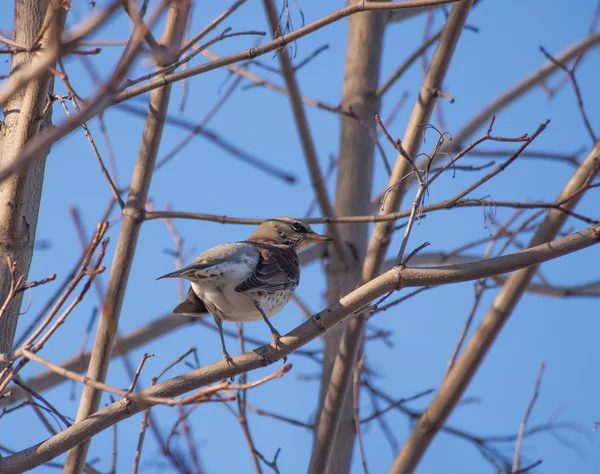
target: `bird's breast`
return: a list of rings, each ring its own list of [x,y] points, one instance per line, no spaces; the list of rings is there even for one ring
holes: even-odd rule
[[[258,302],[261,308],[268,318],[278,313],[288,302],[293,292],[292,290],[283,290],[274,292],[256,291],[252,291],[241,293],[235,291],[234,288],[227,285],[217,285],[209,287],[192,283],[192,287],[200,299],[211,302],[221,314],[217,315],[225,320],[236,322],[255,321],[262,319],[262,315],[256,308],[254,302]]]

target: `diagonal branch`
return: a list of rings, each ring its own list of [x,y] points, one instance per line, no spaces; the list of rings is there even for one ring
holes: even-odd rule
[[[190,68],[184,71],[165,75],[161,84],[169,84],[241,61],[245,61],[276,50],[294,42],[299,39],[330,24],[341,20],[356,13],[368,11],[389,11],[427,6],[433,6],[463,2],[468,0],[408,0],[401,2],[368,2],[362,1],[346,7],[288,34],[281,36],[270,42],[258,47],[228,56],[219,60]],[[155,83],[148,83],[122,92],[116,98],[116,103],[124,101],[148,92],[160,86]]]
[[[107,108],[112,102],[120,84],[140,51],[144,33],[144,28],[137,23],[126,48],[120,59],[110,80],[97,88],[96,96],[90,99],[78,114],[62,122],[59,126],[45,129],[36,139],[29,141],[14,160],[0,170],[0,182],[4,181],[34,160],[39,156],[47,153],[53,144]],[[147,24],[151,26],[157,21],[170,0],[162,0]]]
[[[442,383],[434,399],[414,427],[405,445],[396,458],[390,471],[394,474],[412,472],[435,436],[461,398],[487,353],[522,296],[538,268],[534,265],[514,273],[508,278],[499,292],[461,355],[452,369]],[[570,198],[563,206],[569,209],[574,208],[581,196],[580,192],[598,172],[598,157],[600,153],[600,142],[597,143],[565,186],[557,199],[560,202]],[[552,240],[557,235],[568,216],[557,210],[551,210],[532,238],[529,245],[534,248]]]
[[[151,341],[165,336],[171,332],[184,326],[196,323],[210,325],[208,321],[189,317],[182,315],[169,313],[124,335],[115,341],[115,349],[111,355],[111,359],[118,358]],[[600,297],[600,281],[596,280],[591,282],[574,286],[564,286],[530,283],[526,292],[548,296],[564,298],[573,297]],[[473,262],[481,259],[481,257],[470,255],[464,255],[452,256],[448,254],[436,253],[421,253],[412,258],[410,263],[414,266]],[[25,383],[37,392],[43,392],[65,381],[65,379],[50,370],[28,378]],[[86,352],[74,356],[62,362],[61,367],[72,371],[81,373],[86,369],[89,362],[90,353]],[[0,400],[0,407],[9,406],[25,398],[25,391],[17,387],[13,387],[10,394],[4,395]],[[393,306],[406,299],[410,294],[377,309],[381,311]],[[395,258],[383,264],[386,271],[394,267]],[[500,284],[506,282],[506,277],[499,275],[491,277]],[[297,350],[294,354],[304,354],[301,350]],[[305,352],[306,356],[310,358],[311,352]],[[430,287],[421,287],[419,292]],[[257,344],[264,344],[261,342],[248,341]]]
[[[584,52],[596,47],[600,46],[600,32],[585,37],[585,38],[579,42],[574,44],[556,56],[555,57],[556,62],[550,61],[501,94],[483,109],[469,120],[453,138],[453,142],[456,147],[460,147],[462,143],[474,134],[478,129],[484,125],[494,116],[498,116],[499,112],[514,102],[535,87],[539,85],[556,71],[560,69],[559,63],[563,64],[575,58]]]
[[[501,94],[475,115],[453,136],[452,145],[442,147],[439,154],[434,159],[432,164],[435,165],[438,160],[446,156],[446,152],[460,150],[464,144],[474,133],[511,104],[542,83],[560,68],[557,63],[564,64],[586,52],[600,45],[600,32],[597,32],[570,46],[555,57],[556,63],[549,61]],[[372,209],[377,209],[379,205],[379,198],[372,203]],[[410,177],[406,180],[412,182],[414,178]]]
[[[129,196],[122,214],[122,224],[118,239],[114,258],[88,369],[88,377],[99,382],[105,381],[116,335],[120,312],[136,247],[149,188],[160,143],[170,96],[171,86],[166,86],[152,92],[139,152],[131,182]],[[184,32],[184,27],[190,6],[189,2],[171,2],[161,43],[167,46],[174,45],[179,48]],[[82,420],[94,414],[98,409],[102,392],[92,386],[86,385],[83,390],[76,420]],[[83,467],[89,445],[86,441],[68,453],[64,472],[78,474]]]
[[[535,385],[534,392],[521,423],[519,429],[515,450],[512,469],[512,473],[515,474],[520,471],[520,466],[521,452],[524,436],[527,429],[527,424],[532,411],[539,394],[541,382],[545,367],[545,364],[542,363],[539,370]]]
[[[91,34],[111,17],[120,5],[121,1],[115,0],[108,6],[76,26],[73,31],[68,32],[65,39],[61,40],[61,30],[51,42],[47,42],[49,35],[54,35],[56,26],[60,25],[59,30],[63,28],[68,8],[60,2],[43,2],[47,7],[47,16],[39,32],[35,31],[39,36],[43,31],[42,43],[44,47],[42,51],[36,54],[36,58],[18,70],[18,73],[11,74],[7,82],[0,90],[0,105],[5,106],[12,97],[25,87],[39,79],[53,67],[58,59],[71,52],[76,48],[80,40]],[[24,21],[33,21],[30,17],[23,13]],[[40,11],[44,11],[44,6],[39,6]],[[54,3],[60,4],[58,9]],[[20,41],[19,37],[15,37],[16,41]],[[29,8],[30,5],[23,5]]]

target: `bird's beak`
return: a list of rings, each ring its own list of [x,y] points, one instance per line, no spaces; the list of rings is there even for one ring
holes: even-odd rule
[[[324,235],[320,235],[313,232],[314,233],[309,234],[309,238],[311,242],[318,243],[333,241],[334,239],[330,237]]]

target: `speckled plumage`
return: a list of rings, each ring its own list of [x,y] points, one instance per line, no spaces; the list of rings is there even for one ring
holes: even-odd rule
[[[279,312],[288,302],[300,281],[300,266],[297,252],[313,243],[327,241],[332,239],[314,233],[308,225],[294,219],[282,217],[266,221],[257,228],[247,241],[219,245],[204,252],[187,267],[159,278],[183,278],[191,281],[191,287],[185,300],[173,310],[173,312],[193,315],[212,314],[219,329],[225,359],[230,360],[226,350],[222,332],[222,321],[246,322],[264,319],[269,326],[274,338],[279,339],[279,334],[267,319]]]

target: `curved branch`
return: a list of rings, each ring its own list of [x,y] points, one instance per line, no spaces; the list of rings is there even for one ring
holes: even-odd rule
[[[129,42],[130,47],[126,49],[112,78],[107,84],[99,88],[98,92],[87,104],[80,113],[65,121],[60,125],[40,134],[40,138],[28,144],[12,166],[8,166],[0,170],[0,182],[27,164],[42,152],[48,150],[56,142],[90,119],[99,114],[108,107],[175,82],[238,62],[254,58],[282,47],[325,26],[356,13],[364,11],[391,10],[448,4],[467,0],[412,0],[403,2],[361,2],[345,8],[259,47],[250,49],[212,62],[184,70],[177,73],[167,74],[149,83],[115,94],[126,72],[137,55],[146,30],[137,25]],[[167,0],[163,0],[157,9],[158,14],[166,7]],[[156,21],[156,16],[146,23],[150,27]]]
[[[465,1],[466,0],[410,0],[402,2],[366,2],[362,1],[342,9],[294,31],[286,35],[281,36],[261,46],[228,56],[218,60],[175,73],[163,76],[160,84],[151,83],[142,85],[122,92],[116,97],[116,104],[148,92],[163,85],[172,83],[238,62],[253,59],[264,54],[277,50],[315,31],[358,12],[407,9],[428,6],[433,6]]]

